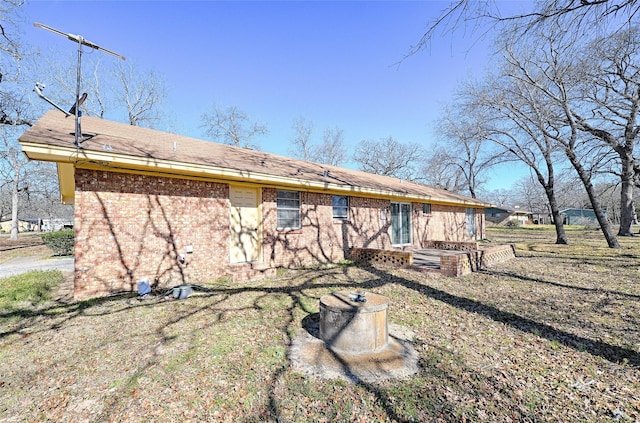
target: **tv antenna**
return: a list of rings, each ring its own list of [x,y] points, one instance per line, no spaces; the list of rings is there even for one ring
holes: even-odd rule
[[[74,143],[78,148],[85,139],[80,140],[82,137],[80,118],[81,117],[80,106],[86,98],[86,93],[83,93],[82,97],[80,96],[82,45],[107,53],[123,60],[125,60],[124,56],[102,47],[85,39],[81,36],[63,32],[43,24],[38,23],[34,23],[34,26],[44,29],[67,38],[72,41],[78,43],[77,76],[76,93],[74,105],[68,113],[45,97],[41,95],[40,86],[36,85],[36,91],[39,96],[63,112],[67,116],[75,114],[75,136]]]

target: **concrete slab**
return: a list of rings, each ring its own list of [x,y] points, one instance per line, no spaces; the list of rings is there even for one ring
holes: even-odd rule
[[[50,270],[60,270],[66,272],[74,272],[74,260],[72,257],[43,259],[39,257],[36,256],[32,257],[20,257],[0,264],[0,278],[3,278],[20,274],[35,270],[43,271]]]

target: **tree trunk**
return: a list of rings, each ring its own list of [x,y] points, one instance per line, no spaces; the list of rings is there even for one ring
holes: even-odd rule
[[[18,193],[18,186],[19,180],[17,176],[15,176],[12,185],[12,209],[11,230],[9,239],[14,241],[18,240],[18,209],[19,203],[18,205],[19,198]]]
[[[620,225],[618,233],[618,236],[633,236],[632,229],[632,225],[635,219],[634,213],[633,196],[634,186],[633,181],[634,177],[633,158],[626,155],[622,157],[621,195],[620,208]]]
[[[556,244],[568,245],[568,239],[564,227],[564,223],[560,212],[555,194],[555,173],[551,157],[550,150],[546,149],[546,154],[544,154],[547,170],[548,178],[546,182],[544,176],[537,166],[529,166],[535,171],[538,181],[543,188],[545,192],[548,202],[556,232]]]
[[[576,170],[586,190],[595,214],[601,229],[610,248],[621,248],[621,247],[603,210],[596,196],[595,191],[588,173],[583,167],[572,150],[565,150],[565,152],[575,170]]]
[[[554,223],[556,234],[556,244],[568,245],[568,239],[564,227],[564,223],[556,200],[554,191],[552,187],[545,186],[545,191],[549,204],[551,210],[552,218]]]

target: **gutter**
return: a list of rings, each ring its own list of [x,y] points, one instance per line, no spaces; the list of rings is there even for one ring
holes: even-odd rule
[[[371,197],[396,199],[445,205],[463,206],[473,208],[480,208],[489,207],[488,203],[474,202],[462,200],[454,201],[437,197],[412,194],[404,194],[394,191],[383,190],[318,181],[313,181],[297,178],[271,175],[271,174],[246,170],[239,170],[199,164],[189,164],[161,159],[138,157],[132,160],[132,156],[116,154],[109,151],[102,152],[94,150],[88,150],[21,141],[23,151],[29,159],[71,164],[80,169],[107,170],[117,172],[156,175],[178,178],[188,177],[210,181],[251,183],[275,187],[301,188],[308,191],[325,192],[329,191],[346,195],[360,194]]]

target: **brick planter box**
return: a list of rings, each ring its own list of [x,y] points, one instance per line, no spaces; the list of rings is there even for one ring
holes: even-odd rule
[[[372,263],[397,267],[410,267],[413,263],[413,254],[409,251],[386,250],[378,249],[356,248],[350,248],[349,258],[357,262]]]
[[[506,261],[515,258],[515,246],[511,244],[486,247],[479,250],[463,252],[459,254],[443,255],[440,258],[440,264],[441,272],[446,275],[455,277],[464,275],[490,266],[494,264]]]
[[[423,242],[422,248],[429,249],[455,250],[460,251],[471,251],[479,249],[479,242],[471,242],[449,241],[439,241],[429,240]]]

